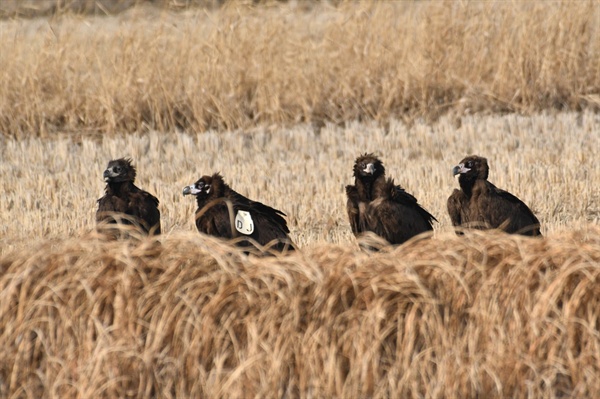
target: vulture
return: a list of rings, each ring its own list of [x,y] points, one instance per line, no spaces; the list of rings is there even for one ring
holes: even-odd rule
[[[211,176],[205,175],[191,185],[184,187],[183,195],[192,195],[196,197],[198,207],[195,214],[195,223],[198,231],[205,234],[228,239],[234,239],[237,246],[244,247],[252,247],[256,243],[281,252],[294,249],[294,245],[289,236],[289,230],[285,218],[285,213],[256,201],[249,199],[230,188],[218,172]]]
[[[508,233],[516,233],[531,236],[541,236],[540,227],[540,222],[526,204],[509,192],[500,189],[487,180],[489,171],[487,158],[474,155],[464,158],[453,170],[453,175],[459,175],[459,181],[460,189],[455,189],[448,199],[447,204],[448,213],[454,226],[471,227],[481,229],[501,229]]]
[[[97,223],[121,223],[135,226],[145,233],[151,235],[157,235],[161,234],[160,213],[158,209],[159,200],[149,193],[137,187],[134,183],[136,175],[136,170],[130,159],[120,158],[122,159],[111,160],[103,174],[104,181],[106,182],[105,195],[97,201],[98,205],[96,216]]]
[[[417,199],[399,186],[394,184],[394,180],[385,176],[385,169],[382,162],[373,154],[363,154],[356,159],[353,169],[355,184],[346,187],[348,217],[354,235],[358,237],[367,232],[372,232],[384,239],[391,244],[400,244],[421,233],[433,230],[432,223],[437,219],[419,205]]]

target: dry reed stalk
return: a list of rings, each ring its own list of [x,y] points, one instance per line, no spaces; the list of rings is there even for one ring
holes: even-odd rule
[[[0,257],[0,391],[3,397],[274,397],[523,397],[591,396],[600,390],[600,317],[600,229],[593,227],[537,239],[490,232],[470,232],[461,238],[447,233],[369,255],[352,248],[324,243],[283,257],[265,258],[246,256],[239,250],[208,237],[183,232],[162,238],[159,246],[153,240],[105,242],[98,235],[42,242],[26,250],[16,250]]]

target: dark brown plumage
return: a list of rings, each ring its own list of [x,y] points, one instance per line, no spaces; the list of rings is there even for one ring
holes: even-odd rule
[[[489,167],[486,158],[474,155],[464,158],[453,170],[454,175],[459,174],[459,182],[461,189],[455,189],[448,199],[447,206],[450,217],[454,226],[471,227],[481,229],[498,228],[507,232],[533,236],[541,236],[539,221],[527,205],[511,193],[498,188],[488,181]]]
[[[198,230],[202,233],[228,239],[236,239],[236,245],[246,247],[253,246],[252,242],[243,238],[248,238],[263,246],[280,251],[293,250],[293,244],[289,236],[289,230],[283,212],[258,202],[249,199],[230,188],[224,181],[221,174],[217,173],[210,176],[203,176],[195,184],[184,187],[182,195],[195,195],[198,204],[195,223]],[[228,203],[231,207],[231,213],[229,208]]]
[[[134,185],[136,170],[129,159],[121,159],[111,160],[103,174],[103,178],[107,184],[105,190],[105,195],[98,200],[98,209],[96,215],[96,223],[115,223],[132,224],[138,227],[147,234],[156,235],[161,234],[160,213],[158,209],[159,199]]]
[[[384,165],[374,154],[363,154],[356,159],[353,170],[356,184],[346,186],[347,202],[347,210],[352,230],[355,236],[359,237],[363,233],[370,231],[383,238],[391,244],[400,244],[421,233],[433,230],[432,222],[437,221],[432,215],[419,205],[416,198],[405,191],[402,187],[395,185],[393,179],[386,179]]]

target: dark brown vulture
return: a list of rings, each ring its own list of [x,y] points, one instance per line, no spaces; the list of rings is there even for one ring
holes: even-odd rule
[[[460,190],[455,189],[447,201],[448,213],[454,226],[470,227],[480,229],[501,229],[509,233],[515,233],[532,236],[541,236],[540,227],[540,222],[526,204],[509,192],[499,189],[487,180],[489,171],[487,159],[479,156],[468,156],[453,168],[453,175],[459,175]]]
[[[289,230],[283,212],[258,202],[249,199],[230,188],[218,172],[210,176],[205,175],[192,185],[184,187],[182,195],[195,195],[198,206],[195,215],[195,223],[199,232],[218,237],[229,239],[236,239],[236,245],[243,247],[249,247],[253,246],[252,240],[261,245],[277,251],[294,250],[293,243],[289,236]]]
[[[134,225],[147,234],[156,235],[161,234],[160,213],[158,208],[159,201],[156,197],[134,185],[136,170],[129,159],[123,159],[111,160],[103,174],[104,181],[107,183],[104,196],[98,200],[98,209],[96,215],[96,223],[120,223]]]
[[[355,236],[359,237],[363,233],[370,231],[383,238],[391,244],[400,244],[421,233],[433,230],[432,222],[437,221],[432,215],[419,205],[416,198],[405,191],[402,187],[395,185],[393,179],[386,179],[384,165],[374,154],[363,154],[356,159],[353,170],[356,184],[346,186],[347,202],[347,210],[352,230]]]

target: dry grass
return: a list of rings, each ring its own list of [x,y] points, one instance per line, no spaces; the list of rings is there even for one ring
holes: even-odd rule
[[[50,19],[0,20],[0,355],[0,398],[226,397],[593,397],[600,389],[600,162],[600,115],[600,8],[597,2],[490,2],[419,2],[318,4],[307,7],[299,3],[171,11],[137,6],[117,16],[103,18],[61,13]],[[360,253],[348,225],[343,187],[351,181],[351,166],[358,153],[378,151],[391,175],[440,220],[432,236],[372,255]],[[251,258],[194,231],[194,202],[182,196],[182,186],[220,170],[235,190],[287,212],[293,239],[301,248],[289,257]],[[456,184],[450,169],[463,157],[474,152],[490,159],[490,180],[517,195],[533,208],[542,223],[543,240],[476,231],[460,238],[451,233],[444,203]],[[103,242],[93,232],[96,201],[103,193],[102,171],[109,159],[131,156],[138,168],[138,184],[159,197],[163,230],[160,241]],[[490,116],[470,115],[495,111],[529,113]],[[585,112],[534,112],[547,109],[576,110]],[[78,5],[81,1],[57,2],[57,6]]]
[[[61,16],[66,14],[106,16],[120,13],[135,7],[139,7],[147,5],[151,5],[157,8],[176,10],[181,10],[193,7],[201,7],[213,9],[223,5],[227,0],[3,0],[0,4],[0,18],[34,18],[46,16],[55,17]]]
[[[547,109],[572,110],[600,108],[600,5],[593,0],[572,2],[423,2],[345,3],[333,8],[324,3],[305,8],[302,2],[254,7],[239,3],[216,9],[189,8],[183,13],[138,6],[114,17],[86,17],[66,14],[50,19],[0,21],[0,133],[13,136],[69,131],[112,132],[116,131],[233,129],[310,122],[320,126],[326,121],[377,120],[385,124],[390,117],[412,121],[418,116],[433,120],[450,111],[460,115],[483,111],[502,111],[526,113]]]
[[[600,228],[593,227],[547,238],[537,239],[478,232],[460,238],[448,233],[432,239],[413,241],[393,250],[370,256],[346,246],[323,244],[283,258],[249,258],[216,241],[187,232],[165,237],[158,246],[147,240],[134,245],[121,242],[103,242],[92,236],[40,243],[0,258],[0,396],[10,398],[210,397],[215,398],[286,397],[489,397],[593,397],[600,389]]]
[[[599,193],[600,167],[595,156],[600,142],[598,114],[561,114],[554,116],[464,118],[460,128],[445,118],[435,125],[391,123],[388,131],[372,124],[327,125],[317,134],[309,125],[287,130],[194,134],[158,132],[97,139],[86,137],[3,139],[0,168],[3,195],[0,204],[0,376],[0,397],[98,398],[105,397],[589,397],[598,392],[600,267]],[[357,153],[376,149],[383,155],[389,172],[439,218],[434,237],[371,256],[358,252],[345,215],[343,186],[351,181],[351,165]],[[181,189],[202,174],[220,169],[237,190],[287,211],[294,239],[303,249],[284,259],[250,259],[194,231],[193,214],[195,204],[182,196]],[[493,182],[518,194],[538,212],[546,238],[538,239],[479,233],[460,238],[450,232],[444,202],[456,183],[449,170],[466,152],[484,153],[491,161]],[[160,197],[164,232],[160,245],[105,243],[90,235],[97,199],[102,191],[101,172],[109,158],[131,154],[139,167],[139,184]]]
[[[0,180],[3,194],[0,203],[0,234],[3,244],[0,253],[33,240],[81,235],[93,228],[96,201],[103,193],[102,173],[109,159],[131,156],[138,168],[138,184],[159,197],[163,231],[167,235],[179,231],[196,231],[193,221],[194,201],[182,195],[182,188],[205,174],[221,171],[233,188],[244,194],[287,212],[293,240],[302,247],[323,243],[354,244],[346,214],[344,186],[352,182],[352,165],[358,153],[378,151],[387,167],[388,174],[415,196],[441,222],[435,226],[437,232],[448,230],[450,223],[446,208],[446,199],[458,185],[450,171],[466,154],[477,153],[487,157],[490,163],[490,181],[514,193],[532,207],[541,221],[543,234],[552,234],[600,223],[600,165],[597,161],[597,150],[600,146],[600,117],[595,114],[560,114],[553,116],[518,117],[514,115],[487,117],[463,117],[461,127],[456,127],[451,119],[444,118],[432,125],[418,123],[410,127],[393,120],[387,130],[373,124],[350,123],[345,129],[329,124],[317,133],[308,125],[270,131],[259,129],[248,132],[185,134],[152,132],[142,136],[132,135],[95,139],[84,136],[78,139],[68,136],[51,140],[34,137],[20,140],[5,139],[0,147]]]

